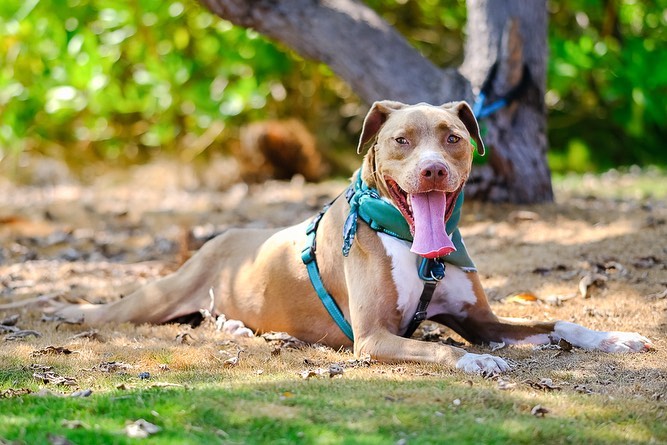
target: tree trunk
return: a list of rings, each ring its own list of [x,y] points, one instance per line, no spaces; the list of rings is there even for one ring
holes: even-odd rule
[[[531,81],[525,93],[509,107],[501,110],[485,119],[483,125],[486,130],[484,141],[490,148],[489,164],[476,169],[467,188],[467,195],[482,197],[492,201],[508,201],[522,203],[544,202],[553,201],[550,173],[546,160],[547,143],[546,132],[546,111],[544,101],[546,78],[547,38],[547,10],[546,1],[504,0],[467,0],[468,13],[465,57],[461,71],[471,82],[474,87],[479,88],[495,60],[499,62],[498,71],[493,87],[495,93],[501,95],[519,82],[522,74],[522,62],[528,65]]]
[[[541,202],[552,200],[549,174],[545,158],[546,144],[544,106],[541,98],[544,91],[544,66],[546,55],[546,0],[521,4],[523,0],[490,1],[469,1],[468,33],[472,42],[467,45],[466,77],[455,69],[441,70],[426,59],[370,8],[354,0],[199,0],[217,15],[238,25],[252,28],[269,37],[284,43],[302,56],[324,62],[369,104],[376,100],[391,99],[409,103],[425,102],[437,104],[453,100],[472,100],[472,86],[481,83],[493,58],[481,63],[482,54],[471,54],[481,45],[489,45],[482,52],[490,57],[496,49],[506,21],[518,11],[522,26],[525,19],[540,19],[525,29],[538,34],[543,43],[541,55],[537,45],[532,45],[533,34],[525,34],[528,63],[539,68],[533,74],[538,81],[529,96],[523,99],[519,105],[488,120],[488,141],[493,153],[489,167],[484,167],[470,186],[473,194],[495,200],[522,202]],[[505,76],[505,83],[497,83],[499,89],[512,79]],[[493,15],[497,9],[503,10],[498,18]]]

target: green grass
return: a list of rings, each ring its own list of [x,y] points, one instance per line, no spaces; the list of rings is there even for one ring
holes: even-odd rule
[[[667,425],[658,419],[658,411],[646,416],[648,403],[636,401],[611,401],[605,396],[587,396],[572,392],[538,393],[529,390],[499,391],[494,382],[475,379],[472,387],[461,375],[430,377],[411,377],[387,375],[357,376],[350,372],[342,378],[304,380],[293,374],[257,375],[223,372],[193,375],[194,380],[186,388],[157,388],[133,378],[134,390],[105,389],[127,380],[129,376],[113,375],[95,380],[101,388],[87,398],[26,395],[0,401],[0,438],[27,444],[48,443],[49,433],[65,437],[75,444],[128,444],[138,442],[123,434],[125,423],[142,418],[161,427],[161,431],[149,439],[151,444],[218,443],[278,444],[282,443],[333,444],[388,444],[400,442],[426,444],[532,444],[537,443],[576,444],[636,444],[667,441]],[[2,372],[2,387],[34,387],[30,371],[18,369]],[[87,426],[81,429],[68,429],[62,425],[62,420],[79,420]],[[529,412],[538,403],[551,410],[541,419]]]

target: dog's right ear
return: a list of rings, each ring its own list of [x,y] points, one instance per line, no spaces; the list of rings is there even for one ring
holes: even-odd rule
[[[391,112],[407,107],[408,105],[399,102],[387,100],[382,101],[375,101],[365,118],[357,150],[358,154],[362,153],[369,142],[374,140],[381,127],[386,121]]]

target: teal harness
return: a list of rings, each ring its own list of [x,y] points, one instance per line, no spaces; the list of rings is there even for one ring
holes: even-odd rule
[[[409,242],[414,241],[409,225],[397,208],[381,198],[377,190],[369,187],[361,178],[361,171],[358,171],[356,180],[348,187],[345,196],[350,205],[350,210],[343,229],[343,255],[348,256],[356,234],[358,218],[362,220],[373,230]],[[426,319],[427,309],[438,282],[445,277],[445,262],[467,271],[476,271],[475,266],[468,254],[458,228],[464,196],[462,191],[455,204],[455,208],[446,224],[446,230],[457,250],[443,257],[432,260],[423,258],[417,266],[418,275],[425,284],[415,313],[403,337],[410,338],[421,322]],[[347,337],[354,342],[352,328],[333,298],[328,292],[323,284],[316,260],[316,235],[319,222],[335,199],[313,218],[307,229],[307,242],[301,256],[303,262],[306,266],[310,280],[318,296],[332,318]]]

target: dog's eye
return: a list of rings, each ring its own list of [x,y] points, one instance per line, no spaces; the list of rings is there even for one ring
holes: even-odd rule
[[[449,135],[447,139],[447,143],[453,144],[458,143],[461,139],[461,138],[455,135]]]
[[[406,145],[408,144],[408,140],[406,138],[402,137],[399,137],[395,139],[396,142],[401,145]]]

